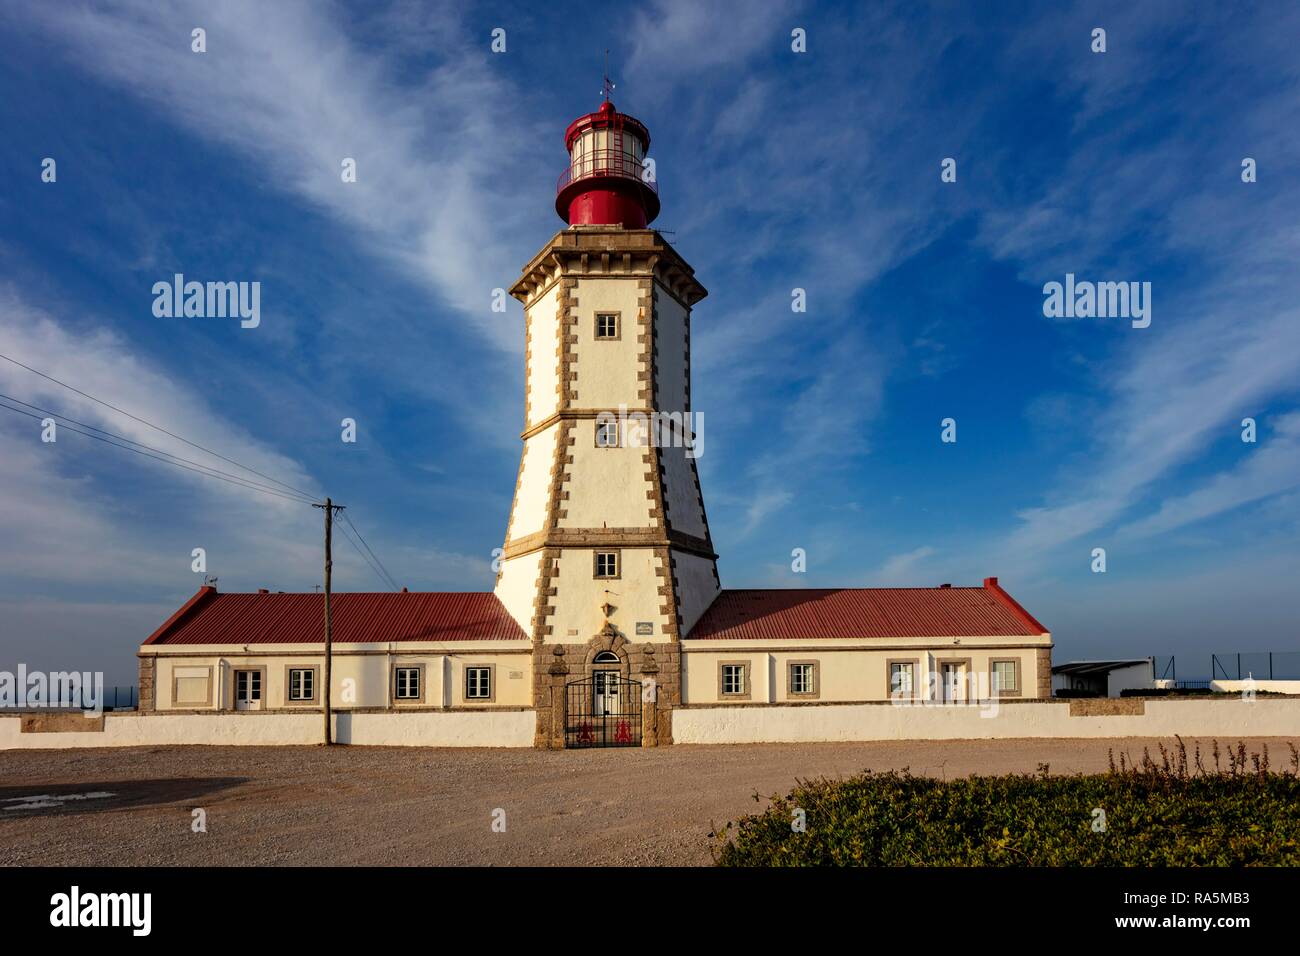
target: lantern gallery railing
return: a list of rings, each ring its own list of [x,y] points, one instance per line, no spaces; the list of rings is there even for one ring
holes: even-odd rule
[[[657,195],[657,184],[653,178],[652,167],[647,166],[635,156],[623,150],[599,149],[574,156],[572,163],[557,180],[557,195],[573,182],[585,179],[603,177],[623,178],[637,181]]]

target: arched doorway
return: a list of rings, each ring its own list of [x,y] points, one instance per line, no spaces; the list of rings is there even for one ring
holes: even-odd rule
[[[592,660],[592,686],[593,716],[599,718],[618,713],[620,709],[619,702],[620,690],[619,686],[621,661],[617,655],[610,651],[602,651]]]

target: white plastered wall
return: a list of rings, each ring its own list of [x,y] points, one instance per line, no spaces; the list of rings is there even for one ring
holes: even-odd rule
[[[501,643],[470,646],[416,649],[400,642],[390,645],[342,645],[335,648],[331,670],[331,706],[343,710],[352,708],[467,707],[490,706],[464,698],[464,667],[479,665],[493,667],[495,682],[492,705],[531,706],[531,651],[519,640],[517,653],[502,653]],[[156,710],[209,710],[214,712],[234,710],[233,672],[238,669],[264,669],[261,710],[319,710],[323,660],[319,647],[304,645],[295,649],[265,648],[253,654],[234,646],[208,651],[196,645],[178,645],[175,654],[156,648]],[[392,677],[395,667],[421,666],[424,682],[422,699],[407,703],[392,698]],[[206,671],[210,676],[210,702],[177,701],[172,697],[178,671],[185,675]],[[307,703],[288,700],[287,671],[291,667],[316,668],[316,697]]]
[[[564,548],[558,560],[559,576],[551,581],[563,599],[555,601],[556,614],[548,619],[553,631],[546,637],[547,643],[583,643],[595,636],[607,621],[600,607],[608,601],[615,609],[609,620],[625,635],[637,635],[636,623],[649,621],[653,626],[653,637],[636,636],[637,643],[663,643],[671,638],[662,632],[668,618],[659,611],[663,599],[658,590],[661,579],[655,574],[660,562],[652,548],[622,547],[620,577],[616,579],[593,578],[594,549]]]
[[[568,467],[564,490],[569,494],[560,507],[568,513],[559,522],[559,527],[575,529],[629,528],[648,528],[651,523],[651,500],[647,497],[652,488],[647,476],[651,468],[644,461],[646,449],[638,447],[595,447],[596,419],[583,419],[572,422],[570,434],[575,440],[567,450],[573,461]]]
[[[793,661],[813,661],[818,664],[819,700],[825,702],[888,701],[888,662],[892,660],[915,660],[918,693],[928,689],[927,677],[937,659],[970,660],[969,669],[978,677],[970,684],[972,697],[988,696],[990,660],[1018,660],[1019,696],[1036,697],[1036,648],[973,647],[965,641],[959,646],[902,645],[888,649],[848,648],[826,648],[826,642],[807,642],[803,648],[794,643],[788,648],[755,650],[746,648],[745,642],[716,641],[705,652],[688,647],[683,655],[683,701],[688,704],[714,703],[731,704],[782,702],[790,699],[788,692],[788,664]],[[749,701],[730,701],[720,696],[718,663],[738,661],[749,664],[751,691]]]
[[[637,396],[643,386],[636,373],[646,370],[640,359],[642,345],[637,341],[640,330],[637,321],[639,290],[637,276],[623,278],[580,278],[571,293],[577,300],[578,323],[576,341],[571,347],[576,373],[577,407],[615,411],[622,405],[632,409],[645,407],[645,402]],[[597,312],[616,312],[620,314],[620,334],[617,340],[597,340],[594,336],[594,319]]]
[[[526,309],[526,321],[528,325],[530,356],[528,366],[528,401],[529,405],[528,426],[532,426],[554,414],[558,408],[558,372],[557,349],[559,344],[557,306],[559,282]]]
[[[28,750],[185,745],[305,746],[319,744],[323,734],[321,713],[264,713],[139,714],[131,713],[106,713],[100,732],[21,733],[21,717],[0,716],[0,750]],[[334,713],[334,739],[341,744],[389,746],[530,748],[533,744],[537,718],[530,708],[471,711],[425,711],[406,713]]]
[[[686,345],[687,311],[661,284],[656,281],[654,291],[656,298],[656,346],[658,354],[656,364],[656,385],[660,410],[672,412],[686,411]]]
[[[900,740],[948,740],[1028,738],[1205,737],[1234,740],[1246,737],[1295,737],[1300,722],[1300,698],[1248,701],[1232,698],[1226,700],[1168,699],[1133,701],[1143,704],[1142,713],[1082,716],[1072,716],[1069,701],[1000,702],[969,706],[882,703],[817,706],[728,706],[674,709],[672,721],[675,744]]]
[[[493,591],[511,616],[527,634],[531,636],[534,607],[543,552],[539,550],[501,561],[501,573]]]
[[[545,526],[550,495],[551,474],[555,458],[555,444],[558,440],[559,430],[557,426],[551,426],[526,440],[522,454],[521,473],[513,509],[513,517],[510,529],[510,539],[515,541],[543,530]]]

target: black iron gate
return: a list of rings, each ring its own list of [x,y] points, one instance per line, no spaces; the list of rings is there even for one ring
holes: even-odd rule
[[[639,682],[625,679],[616,671],[596,671],[587,679],[568,683],[566,687],[565,748],[640,746],[642,737],[642,686]]]

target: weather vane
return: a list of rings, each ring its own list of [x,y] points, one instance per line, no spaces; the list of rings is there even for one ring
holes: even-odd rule
[[[608,67],[609,65],[609,49],[605,50],[605,64],[603,76],[602,93],[603,98],[608,101],[611,93],[615,88],[615,84],[610,80]]]

